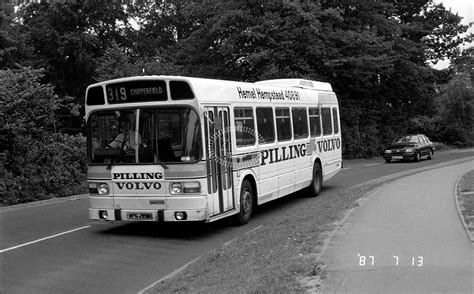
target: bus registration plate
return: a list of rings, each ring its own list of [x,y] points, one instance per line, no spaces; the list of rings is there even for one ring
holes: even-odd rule
[[[127,215],[127,219],[142,220],[152,220],[153,218],[153,217],[152,213],[148,212],[128,212]]]

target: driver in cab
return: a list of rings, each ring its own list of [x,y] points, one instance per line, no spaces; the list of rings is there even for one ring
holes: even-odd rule
[[[109,145],[109,147],[114,148],[119,148],[122,150],[134,150],[142,143],[140,135],[138,133],[138,141],[136,141],[136,133],[134,129],[132,129],[132,125],[130,120],[127,118],[119,121],[119,125],[121,132]]]

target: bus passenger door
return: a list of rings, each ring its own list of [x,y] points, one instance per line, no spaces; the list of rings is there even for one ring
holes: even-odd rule
[[[230,210],[235,209],[235,203],[233,195],[233,188],[231,145],[229,109],[229,107],[205,107],[204,118],[204,123],[206,146],[205,145],[207,174],[208,204],[210,216],[215,216]]]

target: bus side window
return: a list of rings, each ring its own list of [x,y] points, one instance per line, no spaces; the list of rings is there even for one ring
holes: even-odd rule
[[[319,108],[309,108],[309,118],[311,134],[311,137],[316,137],[321,136],[322,130],[321,131],[321,126],[320,113]]]
[[[289,108],[276,108],[275,111],[276,111],[276,115],[277,135],[278,141],[286,141],[291,140],[292,136],[291,129],[292,131],[290,119]]]
[[[236,138],[236,143],[237,147],[250,146],[255,145],[255,127],[253,113],[253,109],[246,107],[239,108],[234,108],[234,115]]]
[[[333,122],[334,130],[334,134],[338,134],[339,133],[339,129],[338,114],[338,110],[335,106],[333,109],[332,107],[333,117]]]
[[[292,108],[293,130],[294,135],[294,139],[298,139],[307,138],[308,136],[308,121],[306,108]]]
[[[257,107],[256,109],[257,125],[259,144],[273,143],[275,140],[274,119],[273,118],[273,109],[270,107]]]
[[[321,112],[323,129],[323,135],[331,135],[333,131],[332,128],[332,124],[331,112],[331,108],[327,107],[323,107],[325,108],[321,108]]]

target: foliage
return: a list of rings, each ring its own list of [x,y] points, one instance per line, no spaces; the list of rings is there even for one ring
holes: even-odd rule
[[[453,59],[450,68],[452,77],[449,82],[438,87],[438,91],[433,104],[436,108],[435,115],[431,116],[425,116],[419,115],[410,119],[408,131],[424,133],[434,140],[461,147],[474,146],[474,93],[473,84],[474,78],[472,70],[469,66],[474,60],[474,46],[466,49]]]
[[[471,84],[466,84],[462,79],[455,79],[446,86],[440,98],[440,106],[439,125],[440,141],[446,142],[463,147],[468,146],[474,146],[474,90]]]
[[[99,81],[133,75],[182,75],[248,81],[295,77],[330,82],[338,96],[341,108],[343,153],[345,157],[376,157],[398,134],[408,132],[423,132],[434,140],[466,146],[473,146],[472,103],[472,48],[461,52],[458,45],[472,40],[472,34],[465,34],[468,27],[460,24],[461,18],[433,0],[354,1],[349,4],[337,1],[135,1],[133,5],[124,5],[122,1],[79,1],[44,1],[22,4],[16,12],[10,4],[3,4],[0,16],[1,113],[6,117],[0,128],[0,151],[7,152],[6,179],[11,194],[7,203],[25,201],[26,194],[44,198],[73,193],[62,187],[81,187],[84,177],[83,105],[86,86]],[[428,61],[434,62],[451,57],[453,66],[449,70],[437,71],[428,66]],[[33,193],[24,193],[27,186]]]
[[[183,74],[183,69],[172,61],[170,59],[166,52],[157,52],[158,55],[151,58],[142,58],[135,62],[132,61],[132,57],[126,53],[126,48],[120,46],[114,42],[111,47],[106,50],[103,56],[98,59],[98,63],[100,64],[95,71],[94,79],[97,81],[101,81],[130,76],[145,75],[178,75]]]
[[[4,116],[2,132],[5,138],[1,143],[0,148],[6,154],[5,171],[5,194],[1,197],[3,205],[7,205],[36,200],[40,200],[60,196],[65,196],[84,192],[85,174],[86,170],[85,159],[85,139],[80,135],[72,136],[55,132],[55,112],[60,104],[60,99],[54,93],[54,88],[48,84],[41,84],[39,81],[43,75],[41,71],[33,70],[27,68],[19,71],[0,71],[1,112]]]

